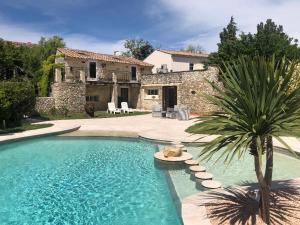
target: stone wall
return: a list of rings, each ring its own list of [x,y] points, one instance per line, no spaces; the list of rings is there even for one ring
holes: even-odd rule
[[[37,97],[36,100],[35,110],[38,112],[44,113],[48,112],[53,108],[55,108],[55,99],[52,97]]]
[[[176,85],[182,83],[182,72],[173,72],[171,73],[152,74],[150,74],[142,75],[141,84],[142,85],[157,85],[155,84],[163,85],[167,85],[169,86],[173,84]]]
[[[202,94],[214,95],[214,91],[210,84],[205,80],[209,80],[210,82],[219,83],[218,78],[218,69],[211,67],[207,70],[195,72],[182,72],[182,83],[178,87],[177,96],[178,104],[184,105],[188,105],[191,109],[192,112],[203,114],[218,110],[214,105],[210,104],[207,100]]]
[[[84,107],[86,102],[85,96],[86,90],[86,85],[83,83],[77,82],[79,83],[54,83],[52,86],[52,91],[53,97],[55,100],[55,108],[60,108],[65,107],[71,112],[83,112],[85,111]]]
[[[98,96],[98,101],[96,102],[92,102],[95,106],[96,110],[103,110],[103,111],[107,110],[107,103],[111,101],[112,92],[113,86],[112,84],[100,85],[96,85],[88,84],[90,85],[86,85],[86,96]]]
[[[141,82],[142,86],[141,91],[141,109],[151,110],[152,106],[158,104],[162,104],[163,100],[162,91],[162,87],[167,86],[177,86],[177,105],[186,105],[190,107],[193,113],[204,114],[214,111],[219,110],[211,104],[204,98],[203,94],[213,95],[214,91],[206,79],[221,85],[218,79],[218,72],[217,68],[210,67],[206,70],[202,70],[182,72],[176,72],[161,74],[155,74],[143,75]],[[143,95],[146,93],[147,89],[159,89],[159,96],[154,99],[145,98]]]

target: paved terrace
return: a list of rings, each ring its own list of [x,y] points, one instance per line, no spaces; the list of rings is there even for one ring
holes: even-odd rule
[[[175,119],[159,118],[153,118],[150,113],[145,115],[111,118],[88,119],[72,120],[65,120],[51,121],[54,125],[54,127],[65,127],[80,126],[79,130],[70,134],[64,134],[75,136],[73,135],[106,136],[111,136],[140,137],[153,140],[158,140],[168,142],[176,141],[187,142],[207,142],[215,138],[215,135],[208,136],[206,135],[192,135],[185,132],[185,129],[194,124],[198,120],[194,118],[187,121],[180,121]],[[295,151],[300,152],[300,142],[297,138],[291,137],[284,137],[283,140]],[[274,140],[274,144],[276,147],[285,148],[280,142]],[[31,131],[35,133],[39,131]],[[50,123],[48,121],[43,123]]]
[[[211,140],[217,136],[211,135],[212,136],[203,135],[192,135],[185,132],[185,129],[192,125],[197,121],[195,118],[187,121],[180,121],[175,119],[159,118],[154,118],[149,114],[143,115],[126,117],[108,118],[68,120],[47,121],[41,123],[53,123],[54,126],[47,128],[27,131],[20,133],[5,135],[0,135],[0,141],[12,140],[34,136],[39,136],[49,134],[55,134],[66,133],[72,131],[76,131],[65,135],[71,135],[107,136],[141,137],[148,139],[168,142],[176,141],[187,142],[206,142]],[[297,138],[289,137],[282,138],[289,144],[292,149],[300,153],[300,142]],[[275,140],[274,141],[274,145],[281,148],[285,148],[282,144]]]

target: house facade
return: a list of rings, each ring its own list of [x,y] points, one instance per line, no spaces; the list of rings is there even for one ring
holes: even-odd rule
[[[158,73],[178,72],[185,71],[203,70],[205,64],[208,60],[208,54],[202,53],[196,53],[181,51],[165,50],[159,49],[157,49],[145,59],[144,62],[154,65],[152,72],[153,74]]]
[[[214,95],[215,92],[211,85],[206,81],[209,80],[217,85],[222,86],[218,79],[218,69],[214,67],[208,67],[207,69],[191,71],[172,72],[166,73],[146,74],[142,76],[141,85],[141,107],[146,110],[151,110],[154,105],[161,105],[164,111],[168,108],[174,108],[175,105],[184,105],[189,107],[192,113],[203,114],[218,110],[214,105],[210,104],[204,96],[204,94],[209,95]]]
[[[55,77],[50,97],[42,97],[37,99],[37,111],[48,111],[53,108],[66,108],[71,112],[84,112],[86,103],[91,103],[95,106],[96,110],[107,110],[108,102],[114,102],[116,107],[120,107],[120,103],[124,101],[128,103],[129,107],[142,110],[151,110],[154,105],[161,105],[163,109],[172,108],[176,105],[185,105],[189,107],[193,113],[198,113],[203,114],[217,110],[203,96],[203,94],[214,94],[212,87],[208,84],[206,80],[217,83],[218,82],[218,71],[215,67],[202,68],[204,65],[195,63],[201,69],[186,71],[186,67],[177,67],[179,71],[175,72],[153,73],[153,65],[147,62],[128,57],[95,53],[86,51],[66,48],[59,48],[57,51],[56,63],[61,63],[64,67],[55,69]],[[176,59],[177,56],[171,56]]]
[[[95,105],[96,110],[107,110],[107,102],[115,102],[117,108],[123,101],[128,102],[129,107],[138,108],[139,103],[140,84],[142,73],[150,73],[153,66],[147,63],[130,57],[102,54],[87,51],[65,48],[58,48],[56,62],[64,65],[63,68],[57,68],[55,72],[55,78],[52,87],[52,95],[54,108],[67,107],[69,111],[76,112],[84,111],[84,105],[89,102]]]

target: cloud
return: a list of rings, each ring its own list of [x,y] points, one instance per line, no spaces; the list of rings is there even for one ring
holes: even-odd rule
[[[99,40],[96,38],[91,36],[80,34],[73,34],[69,35],[64,36],[65,43],[66,42],[68,47],[79,49],[89,50],[90,51],[112,54],[116,51],[125,51],[124,44],[125,40],[109,41],[103,41]]]
[[[187,37],[186,39],[177,43],[183,45],[189,43],[194,43],[199,41],[199,44],[209,51],[216,50],[216,45],[218,41],[218,35],[224,26],[226,26],[231,16],[234,16],[240,30],[246,32],[254,32],[258,23],[269,18],[273,19],[277,24],[281,24],[289,35],[295,38],[300,38],[300,32],[299,27],[296,21],[300,21],[299,7],[300,9],[300,1],[296,0],[240,0],[229,0],[225,1],[215,0],[206,1],[200,0],[156,0],[156,8],[153,14],[167,15],[168,19],[163,21],[168,21],[168,26],[172,28],[176,27],[177,33],[181,34],[183,37]]]
[[[30,27],[26,27],[18,25],[11,23],[4,22],[0,20],[0,38],[7,40],[25,42],[29,42],[36,43],[40,40],[41,36],[50,37],[56,35],[63,37],[66,43],[67,47],[97,52],[111,54],[115,51],[124,51],[124,40],[108,41],[99,40],[95,37],[88,35],[75,33],[65,34],[41,32],[37,31]]]

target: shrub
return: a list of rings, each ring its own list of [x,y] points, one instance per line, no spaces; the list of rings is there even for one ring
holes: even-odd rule
[[[53,107],[49,110],[49,114],[53,116],[57,115],[57,109],[54,107]]]
[[[5,122],[8,126],[13,126],[20,125],[22,119],[25,115],[29,115],[35,108],[35,92],[34,85],[27,81],[2,81],[0,87],[0,120]],[[4,124],[2,121],[0,124]]]
[[[85,106],[85,110],[87,114],[91,117],[94,117],[95,109],[95,105],[92,103],[86,103]]]

